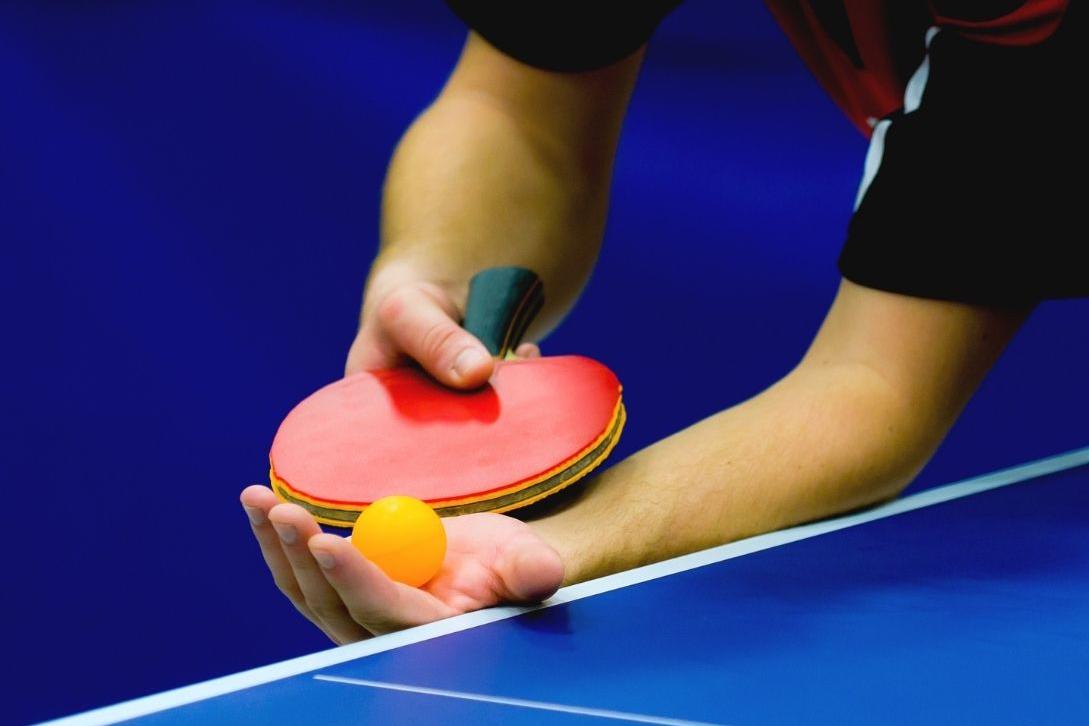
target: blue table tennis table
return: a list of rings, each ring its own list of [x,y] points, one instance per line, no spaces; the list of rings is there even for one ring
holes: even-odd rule
[[[776,532],[562,589],[542,606],[489,609],[70,717],[56,724],[110,723],[132,719],[145,724],[316,723],[590,724],[611,721],[659,724],[902,723],[1089,723],[1089,447],[913,495],[868,511]]]

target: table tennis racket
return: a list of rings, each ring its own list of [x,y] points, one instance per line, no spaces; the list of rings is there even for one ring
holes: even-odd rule
[[[406,495],[428,502],[442,517],[486,511],[503,512],[531,504],[580,480],[602,463],[617,443],[626,419],[619,380],[605,365],[579,355],[518,359],[511,355],[543,303],[542,281],[530,270],[514,267],[486,269],[471,280],[463,327],[476,336],[498,360],[491,381],[474,391],[458,391],[445,387],[413,365],[353,374],[322,388],[298,404],[286,417],[275,436],[270,453],[270,481],[280,499],[302,505],[321,523],[348,528],[369,504],[387,495]]]

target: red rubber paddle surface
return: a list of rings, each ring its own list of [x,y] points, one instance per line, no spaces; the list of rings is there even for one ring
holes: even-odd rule
[[[478,496],[495,490],[506,489],[549,472],[593,444],[611,426],[620,396],[620,382],[606,366],[581,356],[558,356],[538,359],[500,361],[489,385],[471,392],[459,392],[445,388],[419,370],[410,367],[355,374],[318,390],[288,414],[276,435],[270,455],[275,474],[297,493],[328,503],[367,504],[388,494],[401,494],[432,502]]]

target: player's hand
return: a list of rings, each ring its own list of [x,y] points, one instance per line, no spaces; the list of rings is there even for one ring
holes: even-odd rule
[[[277,585],[299,611],[337,643],[341,644],[503,603],[537,602],[555,593],[563,580],[564,566],[557,552],[520,520],[498,514],[483,513],[443,519],[447,534],[447,554],[440,573],[420,589],[394,582],[356,550],[347,538],[323,533],[308,512],[295,504],[281,503],[269,488],[255,484],[243,491],[241,498],[263,555]]]
[[[375,272],[366,294],[359,332],[350,348],[346,365],[346,374],[392,367],[409,358],[417,362],[438,381],[453,388],[474,388],[484,384],[493,372],[494,360],[481,342],[459,326],[468,287],[431,281],[406,268],[389,266]],[[536,357],[540,352],[533,343],[524,343],[515,352],[522,357]]]

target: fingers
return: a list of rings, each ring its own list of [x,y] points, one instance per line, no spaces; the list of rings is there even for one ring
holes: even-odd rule
[[[386,294],[352,343],[345,366],[345,375],[395,366],[406,356],[416,361],[437,380],[451,387],[468,389],[483,385],[494,371],[494,360],[485,347],[473,336],[460,327],[456,308],[447,293],[437,285],[418,281],[404,284]],[[514,353],[521,358],[538,358],[541,354],[537,344],[527,342],[518,346]]]
[[[313,558],[320,564],[327,582],[336,592],[354,621],[371,633],[379,634],[429,622],[456,614],[455,610],[424,591],[395,582],[388,577],[374,564],[361,555],[345,538],[322,533],[309,539],[308,545]]]
[[[423,590],[396,583],[356,550],[346,538],[322,533],[310,514],[298,505],[281,503],[267,486],[247,487],[241,498],[263,555],[277,585],[298,609],[337,643],[353,642],[368,636],[422,624],[503,601],[536,602],[551,596],[562,583],[565,568],[557,552],[523,523],[500,515],[481,514],[455,518],[446,522],[450,545],[442,572]]]
[[[502,594],[504,598],[517,602],[537,602],[545,599],[555,593],[562,583],[564,575],[564,566],[561,558],[555,550],[534,534],[527,533],[508,543],[497,558],[494,567],[505,590]]]
[[[401,361],[402,356],[387,342],[383,341],[371,331],[376,326],[366,326],[360,329],[349,350],[345,366],[345,376],[367,370],[375,370],[393,367]]]
[[[241,497],[243,507],[250,521],[251,528],[258,543],[264,560],[277,587],[304,616],[320,628],[322,624],[306,604],[305,599],[295,577],[293,570],[282,549],[279,538],[268,518],[269,511],[280,502],[269,488],[259,485],[253,485],[243,491]]]
[[[352,619],[339,595],[330,585],[308,549],[307,541],[322,532],[309,512],[294,504],[282,503],[272,508],[268,516],[278,538],[283,555],[289,564],[305,605],[320,623],[323,630],[337,643],[353,642],[367,637],[368,633]]]
[[[388,294],[376,310],[377,323],[396,349],[404,352],[443,384],[458,388],[473,388],[484,384],[492,374],[494,362],[486,348],[473,336],[460,327],[456,319],[456,311],[446,294],[436,286],[424,283],[415,283],[400,288]]]
[[[531,342],[527,342],[519,345],[514,353],[520,358],[537,358],[541,357],[541,350],[537,344]]]
[[[384,633],[450,616],[456,612],[429,594],[394,582],[360,554],[345,538],[322,533],[308,512],[295,505],[282,503],[268,487],[254,485],[243,491],[241,499],[264,558],[278,587],[300,612],[338,644],[360,640],[372,633]]]

